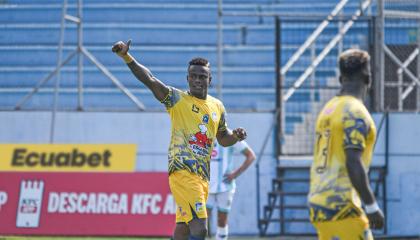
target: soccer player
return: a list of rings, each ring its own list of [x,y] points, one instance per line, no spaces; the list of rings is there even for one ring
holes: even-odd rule
[[[187,80],[190,90],[187,92],[168,86],[153,76],[150,70],[138,62],[128,53],[131,40],[126,43],[119,41],[113,45],[112,50],[125,61],[135,77],[151,90],[157,100],[164,104],[171,120],[171,140],[169,148],[168,161],[169,182],[170,188],[178,208],[176,214],[176,225],[173,238],[177,240],[189,239],[194,240],[204,239],[207,234],[207,219],[206,202],[208,195],[208,189],[210,156],[212,152],[213,143],[216,138],[221,145],[230,146],[246,138],[246,131],[242,128],[237,128],[232,131],[228,129],[225,117],[226,113],[222,102],[208,95],[208,88],[212,78],[209,61],[202,58],[194,58],[189,62]]]
[[[235,179],[249,167],[256,158],[255,154],[245,141],[241,141],[230,147],[221,147],[216,140],[210,163],[211,174],[210,181],[210,192],[207,204],[208,215],[210,219],[212,209],[217,207],[217,225],[216,240],[226,240],[228,237],[228,225],[227,223],[228,217],[236,187]],[[245,160],[237,169],[233,170],[233,154],[237,152],[242,154],[245,156]]]
[[[384,217],[377,203],[370,187],[367,173],[371,163],[376,134],[376,129],[370,114],[363,103],[371,84],[370,63],[370,56],[366,51],[351,49],[341,53],[339,60],[341,91],[326,104],[319,114],[316,125],[316,137],[314,147],[314,159],[310,174],[310,192],[308,196],[311,220],[317,231],[319,239],[324,240],[339,239],[344,240],[351,239],[373,239],[369,226],[374,229],[381,229],[384,223]],[[361,207],[361,199],[365,205],[365,212]]]

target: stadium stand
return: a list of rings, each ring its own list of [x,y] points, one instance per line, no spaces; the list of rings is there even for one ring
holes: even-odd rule
[[[157,77],[178,88],[185,88],[185,65],[193,56],[204,56],[212,62],[214,71],[213,86],[219,84],[216,76],[217,66],[217,2],[211,1],[174,0],[144,1],[122,0],[111,4],[96,0],[85,1],[83,9],[84,33],[84,44],[110,71],[142,101],[149,110],[163,110],[146,89],[133,78],[131,74],[118,58],[114,57],[109,49],[113,42],[120,40],[133,39],[133,54],[154,72]],[[0,58],[8,61],[0,61],[0,108],[5,109],[13,109],[17,102],[31,90],[37,82],[55,68],[56,64],[62,8],[61,4],[51,0],[9,0],[0,2]],[[223,97],[228,110],[265,111],[274,109],[275,90],[274,51],[275,32],[272,17],[239,17],[225,16],[224,21],[224,62]],[[84,78],[85,96],[85,109],[135,110],[133,105],[113,84],[85,59]],[[302,13],[327,15],[336,4],[326,0],[314,2],[309,1],[281,1],[267,0],[255,2],[250,0],[226,0],[223,11],[285,14]],[[320,20],[305,22],[284,21],[281,31],[282,39],[282,63],[283,65],[317,26]],[[286,134],[294,134],[296,123],[303,123],[304,113],[309,112],[312,107],[309,102],[320,98],[316,91],[314,99],[310,89],[301,89],[286,104]],[[59,104],[61,109],[75,109],[77,100],[77,77],[76,58],[63,68]],[[335,86],[337,47],[326,57],[316,71],[316,87]],[[356,24],[345,37],[343,43],[344,49],[351,46],[368,47],[367,31],[369,27],[368,23],[361,21]],[[52,105],[53,86],[54,80],[52,80],[40,90],[23,109],[49,109]],[[313,60],[310,51],[306,51],[284,79],[284,87],[290,86]],[[411,22],[406,24],[389,24],[386,31],[395,32],[391,40],[397,43],[405,43],[409,41],[407,33],[414,27]],[[338,31],[338,22],[332,22],[318,39],[314,48],[314,53],[318,54],[324,46]],[[64,57],[76,47],[76,27],[71,24],[66,24]],[[344,14],[349,14],[357,10],[360,4],[357,0],[350,1],[343,10]],[[69,12],[75,14],[76,6],[74,1],[70,1]],[[306,81],[303,87],[314,87],[310,81]],[[216,94],[215,89],[210,92]]]

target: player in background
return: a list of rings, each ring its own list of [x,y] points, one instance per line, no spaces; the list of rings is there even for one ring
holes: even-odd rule
[[[209,219],[211,219],[211,215],[212,209],[217,208],[217,225],[216,240],[226,240],[228,237],[228,215],[230,211],[236,187],[235,179],[243,173],[252,163],[256,158],[255,154],[245,141],[241,141],[229,147],[221,147],[216,140],[210,163],[211,174],[210,181],[210,192],[207,204],[207,208]],[[237,169],[233,170],[233,157],[234,153],[240,153],[245,156],[245,160]]]
[[[317,231],[320,240],[342,239],[373,239],[369,226],[374,229],[382,229],[384,222],[384,217],[376,201],[369,184],[367,173],[371,163],[376,134],[376,128],[371,116],[363,103],[371,86],[370,57],[367,52],[351,48],[340,55],[339,62],[341,91],[326,104],[319,114],[316,124],[316,136],[314,148],[314,159],[310,174],[310,192],[308,196],[308,201],[310,209],[310,219]],[[363,212],[361,199],[366,206]]]
[[[164,104],[171,120],[171,140],[169,148],[168,160],[169,185],[178,208],[176,214],[176,225],[173,238],[177,240],[189,239],[194,240],[204,239],[207,234],[207,218],[206,203],[208,195],[208,188],[210,158],[215,138],[222,146],[230,146],[246,138],[246,131],[240,127],[232,131],[228,129],[225,117],[226,113],[222,102],[207,94],[212,77],[209,62],[202,58],[194,58],[189,62],[187,80],[189,87],[189,91],[182,91],[166,85],[155,77],[148,68],[139,63],[128,53],[131,40],[126,43],[119,41],[113,45],[112,51],[122,58],[130,69],[135,77],[151,90],[157,100]]]

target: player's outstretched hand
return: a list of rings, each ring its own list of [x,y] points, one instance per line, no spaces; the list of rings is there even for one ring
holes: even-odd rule
[[[246,130],[240,127],[235,129],[232,132],[233,134],[238,140],[239,141],[245,140],[247,136]]]
[[[131,40],[130,38],[127,42],[127,43],[122,42],[124,41],[119,41],[114,44],[112,48],[112,52],[115,52],[118,56],[122,57],[126,56],[131,44]]]
[[[367,214],[367,216],[369,220],[369,224],[372,229],[381,229],[383,227],[384,223],[384,216],[381,210],[379,210],[375,212],[370,214]]]

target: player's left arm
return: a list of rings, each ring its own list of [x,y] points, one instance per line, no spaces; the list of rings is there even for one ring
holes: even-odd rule
[[[375,229],[381,229],[384,224],[384,217],[382,212],[379,208],[373,193],[370,187],[368,177],[362,164],[361,157],[364,150],[350,148],[345,150],[346,158],[346,165],[348,174],[351,182],[353,186],[356,190],[366,206],[374,206],[372,211],[368,211],[366,207],[367,218],[368,216],[370,226]]]
[[[240,127],[232,130],[231,130],[227,128],[222,129],[218,131],[216,136],[217,138],[217,140],[221,146],[226,147],[231,146],[238,142],[239,141],[245,140],[247,136],[246,130]]]
[[[348,110],[343,118],[344,136],[344,144],[346,160],[346,166],[349,178],[352,184],[367,207],[366,208],[366,212],[369,219],[370,226],[375,229],[379,229],[383,227],[384,221],[384,216],[378,206],[374,195],[370,187],[369,180],[365,169],[363,165],[362,158],[363,153],[366,149],[367,136],[371,129],[368,122],[363,114],[357,111]]]
[[[217,140],[221,146],[226,147],[231,146],[238,142],[239,141],[245,140],[247,136],[246,130],[245,129],[240,127],[233,130],[231,130],[227,127],[226,118],[226,113],[223,104],[220,104],[219,107],[220,114],[220,118],[217,132],[216,136]]]
[[[256,158],[256,156],[253,150],[248,146],[241,152],[245,157],[245,161],[242,163],[240,167],[239,167],[231,173],[226,175],[224,179],[225,182],[230,182],[238,177],[253,163]]]

